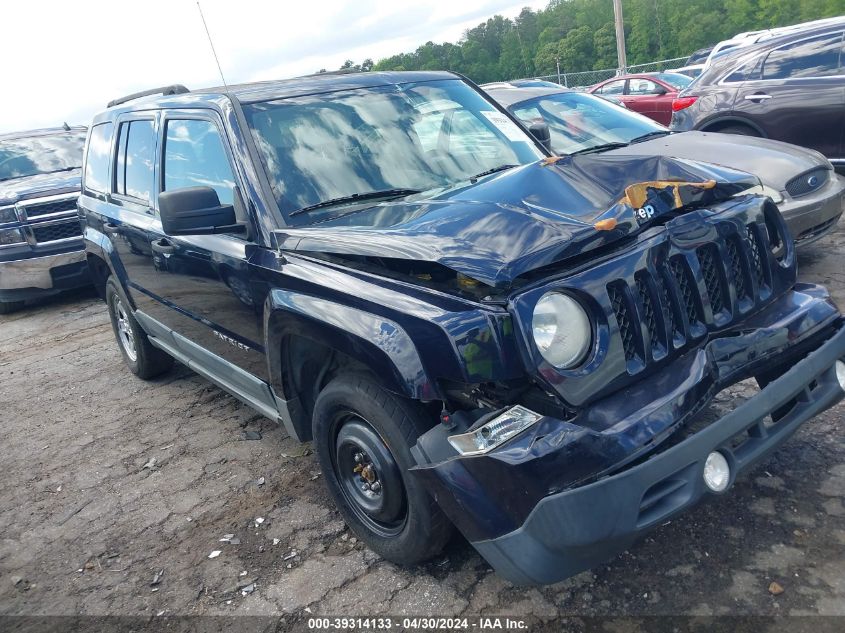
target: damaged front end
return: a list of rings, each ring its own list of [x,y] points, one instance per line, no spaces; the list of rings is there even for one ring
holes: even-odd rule
[[[442,319],[464,378],[434,376],[443,405],[440,423],[419,438],[412,450],[417,465],[412,469],[460,531],[502,575],[517,583],[551,583],[588,568],[630,544],[639,534],[688,507],[708,492],[702,474],[715,462],[724,466],[724,487],[789,436],[803,422],[841,399],[845,382],[845,334],[839,312],[823,288],[797,283],[794,243],[775,205],[754,192],[760,182],[747,174],[704,164],[661,157],[583,155],[537,162],[419,201],[372,205],[310,228],[290,228],[277,232],[278,247],[471,299],[479,307],[472,318]],[[700,429],[692,420],[719,392],[750,377],[765,389],[731,413]]]
[[[774,205],[766,199],[747,195],[673,218],[660,228],[642,232],[635,246],[581,268],[533,283],[511,294],[508,305],[521,340],[525,366],[548,399],[545,405],[523,396],[496,410],[484,408],[449,412],[444,422],[421,437],[412,451],[418,465],[413,469],[454,523],[501,575],[521,584],[554,582],[591,567],[628,546],[638,535],[688,507],[709,492],[702,475],[709,459],[725,460],[729,473],[725,486],[787,438],[802,423],[843,396],[845,337],[839,312],[823,287],[797,283],[792,242]],[[547,362],[532,333],[532,315],[540,299],[557,292],[577,300],[591,320],[590,349],[578,366],[563,369]],[[766,389],[730,414],[701,428],[692,423],[717,393],[751,377]]]

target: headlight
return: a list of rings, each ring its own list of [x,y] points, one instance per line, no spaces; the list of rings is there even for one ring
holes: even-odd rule
[[[448,440],[454,448],[464,455],[482,454],[505,442],[541,419],[541,415],[519,405],[516,405],[478,428],[463,434],[450,436]]]
[[[6,207],[4,208],[0,208],[0,224],[10,223],[15,222],[18,220],[16,213],[15,207]]]
[[[8,229],[6,230],[0,230],[0,246],[16,244],[25,242],[22,231],[19,229]]]
[[[566,294],[551,292],[544,295],[537,303],[534,309],[532,321],[532,332],[535,343],[543,358],[555,367],[562,369],[573,367],[582,361],[588,352],[592,340],[590,319],[580,304]]]

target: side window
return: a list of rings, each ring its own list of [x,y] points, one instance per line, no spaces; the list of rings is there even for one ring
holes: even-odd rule
[[[605,85],[597,91],[601,94],[610,95],[618,94],[619,95],[623,94],[624,88],[625,80],[618,80],[609,83]]]
[[[658,85],[649,80],[643,79],[629,79],[629,88],[628,95],[648,95],[655,94]]]
[[[763,65],[763,79],[782,79],[806,77],[818,77],[835,75],[839,73],[839,59],[842,46],[842,33],[813,38],[784,46],[769,53]]]
[[[150,204],[150,193],[152,188],[155,151],[155,133],[154,122],[149,120],[139,120],[122,123],[119,128],[118,147],[114,183],[114,192],[123,195],[138,199],[144,203]]]
[[[91,130],[87,147],[84,174],[84,182],[83,186],[85,190],[97,193],[106,193],[110,187],[108,182],[110,160],[111,140],[113,126],[111,122],[95,125]]]
[[[185,119],[181,120],[172,119],[167,121],[164,151],[164,175],[163,190],[167,191],[182,188],[200,186],[212,187],[217,193],[221,204],[232,204],[235,179],[217,126],[210,121]]]
[[[756,80],[760,80],[760,56],[747,61],[734,69],[725,77],[724,81],[732,83],[745,81]]]
[[[514,109],[513,114],[527,125],[534,123],[536,121],[544,121],[544,118],[537,107],[533,105],[523,105],[522,107]]]

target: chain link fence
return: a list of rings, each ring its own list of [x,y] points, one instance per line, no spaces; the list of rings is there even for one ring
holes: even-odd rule
[[[585,88],[623,73],[618,68],[611,69],[595,70],[571,73],[563,72],[556,74],[533,77],[533,79],[540,79],[554,82],[573,89]],[[658,72],[683,66],[687,57],[681,57],[628,66],[626,73]]]

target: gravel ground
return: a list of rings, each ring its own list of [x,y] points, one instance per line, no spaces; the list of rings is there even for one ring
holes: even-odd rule
[[[0,460],[0,615],[283,615],[289,623],[300,625],[312,614],[349,615],[401,614],[554,616],[729,615],[845,615],[845,407],[841,404],[810,422],[774,456],[722,498],[711,500],[660,528],[612,562],[558,584],[541,588],[514,588],[493,573],[467,543],[456,537],[441,557],[417,569],[401,569],[380,559],[354,538],[331,504],[309,445],[298,445],[280,429],[182,366],[149,384],[134,378],[123,366],[103,304],[89,291],[54,298],[15,315],[0,316],[0,405],[4,447]],[[826,283],[845,306],[845,226],[801,255],[801,280]],[[258,431],[262,439],[242,440],[245,431]],[[769,591],[774,581],[784,589],[778,596]],[[740,385],[727,398],[743,396]]]

